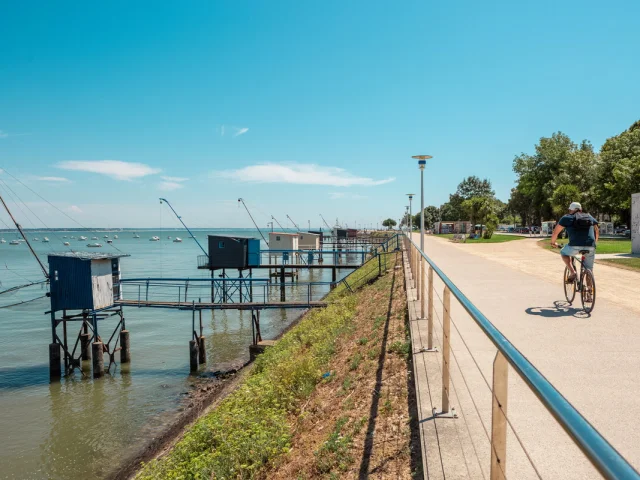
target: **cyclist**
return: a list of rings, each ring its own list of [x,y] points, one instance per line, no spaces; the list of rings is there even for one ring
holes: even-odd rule
[[[563,229],[566,229],[569,239],[569,243],[562,248],[561,253],[562,259],[566,266],[570,269],[571,273],[567,280],[568,283],[572,283],[576,278],[577,274],[571,260],[572,257],[578,255],[580,251],[587,251],[584,263],[586,269],[593,270],[596,246],[599,236],[598,221],[588,213],[583,213],[581,204],[577,202],[572,202],[569,207],[569,213],[565,215],[561,218],[553,231],[551,239],[551,245],[555,248],[560,248],[556,241]]]

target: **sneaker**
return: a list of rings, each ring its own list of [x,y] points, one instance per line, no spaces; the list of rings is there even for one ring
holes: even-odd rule
[[[575,274],[570,274],[566,279],[566,283],[569,284],[574,283],[576,280],[577,275]]]

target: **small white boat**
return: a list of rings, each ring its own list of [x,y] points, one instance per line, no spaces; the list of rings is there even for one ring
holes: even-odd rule
[[[39,241],[39,238],[38,237],[34,237],[33,240],[34,241]]]
[[[17,240],[12,240],[10,243],[10,245],[20,245],[20,242]]]
[[[113,240],[109,239],[107,241],[108,244],[112,244],[113,242]]]
[[[133,238],[136,238],[137,239],[141,237],[136,233],[135,232]]]
[[[87,244],[87,247],[93,248],[97,248],[102,247],[102,244],[96,243],[89,243],[91,244]]]
[[[63,246],[70,246],[70,244],[71,243],[67,242],[62,243],[65,245]]]
[[[182,241],[182,239],[178,237],[177,237],[172,241],[175,243],[181,243]]]
[[[167,239],[171,240],[173,238],[171,236],[167,236]]]
[[[103,239],[104,238],[106,239],[110,237],[108,235],[104,235]]]
[[[87,240],[87,237],[84,236],[80,236],[78,239],[78,240],[83,241]]]
[[[74,236],[69,237],[72,239],[76,239],[76,237]]]
[[[7,243],[5,239],[3,238],[1,238],[0,241],[0,243],[5,244],[3,243]]]
[[[149,239],[151,241],[158,241],[161,239],[157,236],[154,236]]]
[[[42,241],[43,243],[47,243],[51,241],[46,237],[44,237]]]
[[[118,235],[114,235],[114,239],[118,239]]]
[[[96,240],[99,238],[96,236],[91,237],[92,240]]]
[[[62,237],[66,239],[68,237],[66,235]],[[73,238],[73,237],[72,236],[72,238]]]

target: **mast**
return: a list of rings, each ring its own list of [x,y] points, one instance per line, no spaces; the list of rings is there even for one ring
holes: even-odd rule
[[[21,225],[17,223],[4,200],[0,194],[0,201],[3,205],[8,214],[28,246],[28,247],[41,268],[46,279],[49,279],[49,274],[46,269],[42,262],[35,252],[22,229]]]
[[[268,247],[269,243],[268,241],[267,241],[259,227],[257,225],[243,199],[242,198],[238,198],[238,202],[241,202],[245,208],[253,223],[256,228],[267,245]]]
[[[206,256],[209,257],[208,253],[207,253],[197,239],[183,221],[180,215],[177,214],[177,213],[171,205],[168,200],[167,200],[163,198],[159,198],[161,205],[163,202],[167,204],[178,219],[188,232],[192,238],[196,241],[197,244]]]
[[[300,229],[298,225],[294,222],[288,214],[286,214],[286,216],[292,223],[297,229],[299,232],[300,230]]]

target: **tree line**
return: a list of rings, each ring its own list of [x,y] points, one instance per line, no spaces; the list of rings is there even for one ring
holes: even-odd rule
[[[469,220],[474,224],[482,224],[493,230],[498,223],[530,225],[540,225],[542,221],[556,220],[566,211],[569,204],[574,201],[582,203],[584,210],[599,218],[629,225],[631,217],[631,194],[640,192],[640,119],[623,132],[606,140],[598,153],[587,139],[575,144],[565,133],[558,132],[549,137],[543,137],[535,146],[535,153],[517,155],[513,162],[513,170],[516,175],[516,185],[511,191],[510,197],[506,203],[496,198],[489,179],[481,179],[475,176],[466,177],[458,186],[455,192],[449,195],[449,200],[439,207],[431,206],[425,208],[425,228],[431,229],[436,221],[450,221]],[[420,212],[412,218],[414,225],[420,226]],[[402,224],[409,223],[406,216]]]

